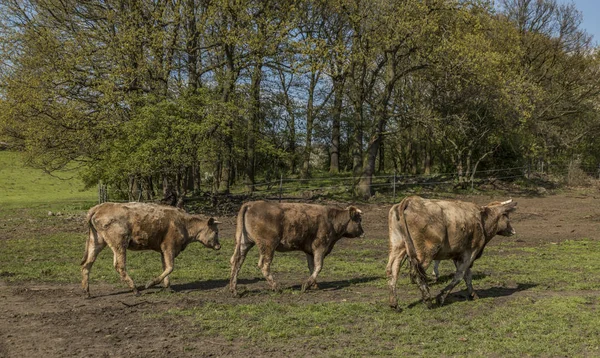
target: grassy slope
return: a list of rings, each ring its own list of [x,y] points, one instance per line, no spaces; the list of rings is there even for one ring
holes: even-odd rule
[[[89,201],[94,201],[97,195],[94,189],[88,190],[83,190],[83,183],[76,176],[76,172],[70,171],[58,173],[53,176],[46,174],[40,170],[29,168],[24,166],[18,153],[6,151],[0,151],[0,205],[15,207],[21,207],[25,205],[32,205],[37,206],[47,204]]]
[[[442,308],[427,310],[418,302],[419,292],[404,276],[398,284],[404,312],[399,313],[387,308],[387,284],[384,275],[387,245],[384,237],[356,241],[351,245],[338,248],[326,260],[319,282],[331,285],[324,290],[300,295],[297,287],[288,288],[299,283],[306,273],[304,255],[297,253],[277,253],[273,266],[274,275],[286,286],[282,293],[269,293],[264,282],[255,285],[266,290],[235,300],[229,298],[225,290],[229,272],[228,259],[233,247],[232,238],[222,238],[223,249],[217,252],[205,249],[198,244],[192,245],[178,257],[172,279],[174,285],[211,281],[217,289],[193,290],[184,296],[198,301],[198,307],[176,308],[183,294],[159,294],[160,299],[172,299],[174,308],[166,314],[183,319],[203,337],[221,337],[241,348],[259,345],[267,352],[296,356],[315,352],[323,356],[425,355],[458,356],[599,356],[600,316],[598,312],[600,280],[600,242],[584,240],[530,248],[517,248],[507,245],[492,246],[474,266],[474,286],[482,299],[473,303],[457,299]],[[93,202],[95,193],[77,191],[82,186],[76,181],[58,181],[16,164],[14,154],[0,151],[0,278],[9,281],[79,282],[80,278],[79,261],[83,251],[83,228],[70,222],[66,216],[47,216],[46,210],[61,210],[81,216]],[[129,272],[137,284],[141,284],[161,271],[159,254],[151,252],[129,252],[128,257]],[[105,248],[92,270],[92,293],[97,282],[108,282],[124,288],[113,268],[111,251]],[[256,266],[258,252],[252,249],[239,276],[242,281],[262,277]],[[434,294],[450,279],[452,265],[446,262],[441,265],[442,282],[431,287]],[[17,236],[10,230],[18,230],[25,222],[29,229]],[[3,233],[10,233],[11,240],[2,240]],[[465,290],[462,282],[455,291]]]

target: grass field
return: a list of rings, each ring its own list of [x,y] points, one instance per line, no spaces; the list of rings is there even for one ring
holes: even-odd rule
[[[47,356],[87,356],[105,351],[117,356],[285,356],[492,356],[600,356],[600,290],[600,241],[584,234],[573,241],[558,237],[533,245],[519,245],[516,241],[500,240],[487,248],[484,256],[474,264],[474,286],[481,299],[466,302],[464,282],[457,287],[445,306],[428,311],[420,302],[418,289],[404,276],[399,281],[401,313],[387,307],[387,281],[384,274],[387,257],[387,240],[384,226],[368,238],[341,241],[326,260],[319,281],[321,289],[300,294],[299,285],[308,274],[303,253],[276,253],[272,269],[283,288],[281,292],[270,292],[256,265],[258,254],[256,249],[251,250],[240,274],[240,282],[245,294],[240,298],[230,297],[227,288],[233,242],[231,234],[221,235],[221,251],[212,251],[197,244],[191,245],[177,258],[171,280],[175,293],[148,290],[139,298],[134,298],[120,281],[112,266],[112,254],[108,248],[101,253],[92,270],[91,281],[92,300],[84,300],[76,289],[80,278],[79,264],[85,238],[83,215],[94,200],[94,192],[81,190],[78,181],[57,181],[15,164],[11,153],[0,152],[0,161],[12,169],[2,168],[0,189],[10,188],[0,201],[0,279],[9,287],[0,294],[16,306],[0,308],[0,318],[9,323],[0,329],[0,357],[4,349],[8,356],[27,356],[33,336],[37,346],[45,347]],[[129,252],[127,266],[136,284],[142,284],[161,271],[159,254],[152,252]],[[434,294],[451,279],[452,264],[445,262],[441,265],[441,281],[431,286]],[[168,352],[162,349],[167,339],[178,343]],[[233,218],[225,218],[223,225],[231,225],[224,233],[232,233]],[[47,216],[47,210],[61,210],[63,215]],[[47,338],[35,336],[40,329],[48,330]],[[17,311],[17,302],[27,302],[23,311]],[[44,294],[36,293],[37,286],[44,287]],[[140,334],[124,333],[127,328]],[[80,340],[88,345],[82,350]]]

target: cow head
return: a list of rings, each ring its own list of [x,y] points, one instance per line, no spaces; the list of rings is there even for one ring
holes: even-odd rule
[[[218,238],[218,228],[217,224],[221,224],[215,218],[211,217],[206,223],[206,229],[199,232],[197,236],[197,240],[201,242],[204,246],[218,250],[221,248]]]
[[[342,237],[353,238],[363,236],[364,232],[361,222],[362,222],[362,211],[354,206],[350,206],[344,210],[349,213],[350,220]]]
[[[509,236],[516,234],[516,232],[510,223],[509,214],[510,213],[516,210],[517,202],[513,202],[512,199],[502,202],[493,202],[482,208],[482,218],[486,233],[490,238],[496,235]]]

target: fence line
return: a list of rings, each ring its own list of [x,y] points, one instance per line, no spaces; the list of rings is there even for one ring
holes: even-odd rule
[[[302,178],[284,178],[272,181],[257,183],[254,186],[265,186],[279,184],[281,179],[284,183],[293,182],[306,182],[304,181],[313,182],[319,180],[323,180],[356,181],[360,180],[363,176],[337,177],[333,176],[331,177],[324,177]],[[408,174],[404,173],[400,174],[379,175],[373,177],[382,178],[392,178],[396,177],[413,178],[421,178],[441,176],[452,175],[457,175],[455,170],[452,172],[425,174]],[[518,167],[484,170],[476,171],[476,173],[488,173],[527,169],[530,167],[522,166]]]
[[[340,177],[292,178],[284,178],[282,174],[278,180],[254,184],[253,193],[245,192],[245,194],[278,194],[280,201],[284,193],[315,191],[324,191],[337,189],[346,192],[355,189],[362,176]],[[458,175],[455,171],[450,173],[420,174],[398,174],[373,176],[369,187],[374,189],[389,188],[395,198],[397,189],[401,187],[428,186],[458,184]],[[477,171],[471,181],[471,175],[467,176],[465,183],[482,182],[492,180],[502,180],[520,178],[529,178],[532,173],[529,166],[515,167]],[[109,192],[130,195],[129,191],[110,188],[104,184],[98,183],[98,201],[101,203],[109,200]],[[596,171],[581,171],[586,175],[596,178],[600,178],[600,169]],[[553,169],[552,175],[568,175],[568,169]],[[148,196],[149,190],[136,190],[139,202],[143,196]],[[292,187],[287,187],[283,184],[295,184],[299,185]],[[491,175],[505,173],[508,175],[500,176]],[[524,171],[518,174],[511,174],[520,170]],[[429,181],[433,178],[446,179]],[[126,202],[129,200],[122,200],[118,202]],[[483,177],[479,174],[488,174]],[[319,184],[331,184],[324,186]],[[268,187],[262,189],[258,187]]]

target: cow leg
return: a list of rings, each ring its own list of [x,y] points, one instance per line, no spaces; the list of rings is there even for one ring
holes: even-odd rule
[[[275,281],[273,276],[270,271],[270,266],[273,259],[274,254],[274,250],[273,250],[268,247],[264,248],[264,246],[261,250],[261,254],[259,258],[259,267],[265,278],[270,286],[272,290],[277,291],[277,285]]]
[[[309,270],[310,275],[312,275],[314,271],[314,257],[312,254],[308,253],[306,253],[307,263]],[[316,281],[311,287],[308,287],[308,289],[318,289],[318,285]]]
[[[465,274],[464,279],[467,286],[468,295],[468,299],[472,300],[479,299],[478,295],[474,292],[472,285],[472,272],[470,267],[466,270]]]
[[[471,264],[469,259],[465,259],[458,261],[454,261],[457,266],[457,270],[451,283],[444,288],[439,294],[436,298],[436,301],[439,306],[443,305],[444,302],[447,296],[456,285],[465,277],[465,273]]]
[[[323,265],[323,261],[325,256],[324,252],[323,252],[319,250],[319,251],[314,252],[313,258],[314,262],[314,268],[312,273],[304,284],[302,285],[301,292],[305,292],[307,288],[311,287],[312,285],[316,283],[316,279],[321,270]]]
[[[162,281],[162,285],[164,288],[166,290],[170,292],[174,292],[173,291],[170,286],[170,275],[167,275]],[[163,252],[161,252],[161,260],[163,271],[163,272],[167,270],[167,267],[165,259],[165,253]]]
[[[400,270],[402,264],[406,258],[406,252],[404,249],[400,250],[392,249],[390,255],[386,272],[390,279],[388,284],[390,289],[389,303],[391,308],[398,308],[397,291],[397,282]]]
[[[127,241],[123,239],[124,245],[114,246],[110,246],[114,254],[113,265],[123,281],[127,284],[136,296],[139,296],[139,292],[136,287],[133,281],[126,271],[126,251]]]
[[[82,274],[82,287],[87,297],[90,297],[89,286],[89,274],[94,263],[98,255],[107,244],[100,238],[91,235],[86,244],[87,245],[86,252],[87,254],[81,268]]]
[[[429,261],[421,262],[420,263],[418,259],[414,268],[415,269],[414,276],[415,277],[420,290],[421,291],[423,303],[428,307],[426,308],[431,308],[431,297],[427,280],[426,271],[428,267],[431,262]]]
[[[163,280],[162,283],[164,288],[170,290],[170,276],[166,276]],[[165,253],[161,252],[161,260],[163,271],[166,270],[166,266],[164,254]]]
[[[161,252],[161,258],[163,258],[163,262],[164,270],[161,275],[148,282],[145,286],[146,290],[147,289],[161,283],[164,279],[168,279],[168,275],[173,271],[174,263],[174,256],[171,250]]]
[[[237,296],[237,277],[239,272],[248,252],[254,245],[254,243],[242,243],[237,245],[236,246],[233,256],[231,257],[230,262],[232,266],[230,281],[230,292],[235,296]]]
[[[434,283],[438,281],[439,277],[439,268],[440,260],[435,260],[434,263],[433,271],[434,275],[434,279],[433,281]]]

